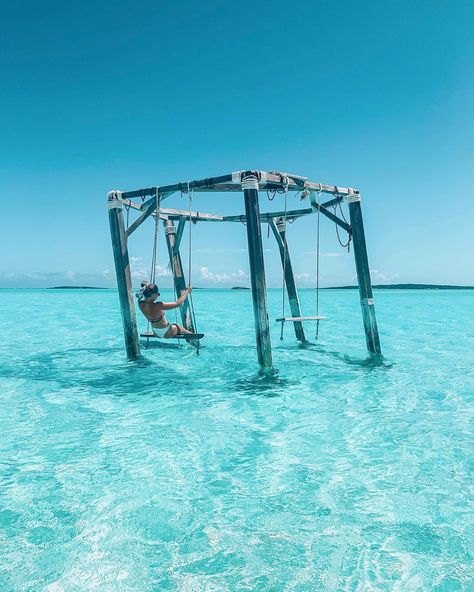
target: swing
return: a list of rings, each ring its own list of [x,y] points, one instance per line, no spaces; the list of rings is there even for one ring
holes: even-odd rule
[[[182,339],[192,341],[200,340],[204,337],[204,333],[178,334],[175,336],[168,338],[162,338],[157,335],[151,331],[147,331],[139,334],[140,336],[148,339],[151,338],[162,339],[167,341],[170,340],[178,340]]]
[[[195,345],[199,354],[199,340],[203,338],[205,334],[196,332],[186,333],[179,333],[174,336],[165,338],[157,336],[151,329],[151,323],[147,319],[147,328],[145,332],[140,333],[140,337],[147,338],[147,346],[149,338],[163,339],[167,341],[179,341],[183,339]],[[155,283],[156,269],[158,233],[161,209],[161,197],[157,187],[156,194],[156,202],[155,225],[152,252],[152,257],[150,277],[150,283]],[[192,204],[192,194],[189,189],[189,184],[188,182],[189,206],[189,219],[190,223],[189,238],[189,256],[188,285],[190,285],[191,279],[191,267],[192,247],[191,226]],[[193,304],[191,294],[189,294],[189,306],[193,327],[197,327],[195,317]],[[176,322],[177,320],[177,308],[175,310]],[[175,297],[177,295],[175,286]]]
[[[285,201],[283,223],[285,240],[284,245],[283,271],[282,278],[282,311],[281,316],[274,321],[281,323],[281,328],[280,339],[283,340],[284,326],[286,322],[297,322],[316,321],[316,333],[315,338],[318,339],[319,333],[319,322],[327,317],[319,315],[319,274],[320,252],[320,211],[318,207],[317,216],[317,233],[316,266],[316,315],[310,316],[285,316],[285,278],[287,254],[286,228],[287,226],[287,200],[288,188],[286,185],[285,190]],[[318,206],[319,204],[321,190],[318,193]]]

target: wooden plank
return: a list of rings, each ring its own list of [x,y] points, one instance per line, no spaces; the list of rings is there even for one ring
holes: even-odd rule
[[[184,217],[185,219],[189,220],[190,214],[189,210],[162,208],[161,213],[162,218],[166,217],[167,218],[173,220],[178,220]],[[200,212],[196,211],[191,211],[191,219],[197,221],[224,221],[224,217],[220,215],[213,214]]]
[[[272,356],[267,301],[265,273],[258,198],[258,184],[254,183],[256,187],[244,188],[244,199],[247,224],[247,233],[252,295],[254,315],[258,362],[264,368],[272,368]]]
[[[198,221],[221,222],[245,222],[245,214],[231,215],[225,216],[214,214],[192,211],[191,216],[192,220]],[[175,221],[179,220],[183,217],[189,219],[189,210],[184,210],[165,208],[161,208],[161,214],[162,218],[170,219]],[[306,215],[314,214],[315,210],[312,208],[304,208],[306,209],[291,210],[287,211],[287,218],[294,219]],[[274,218],[281,217],[286,213],[283,211],[272,212],[260,213],[260,222],[267,222]]]
[[[317,321],[326,319],[326,317],[324,316],[310,316],[306,317],[300,316],[296,316],[298,317],[284,317],[275,319],[277,323],[278,322],[298,322],[313,321]]]
[[[289,253],[285,228],[284,223],[278,223],[272,218],[269,223],[279,248],[280,255],[288,297],[292,314],[296,318],[301,317],[301,311],[298,294]],[[294,324],[295,337],[302,342],[306,341],[304,329],[301,322],[297,321]]]
[[[352,229],[352,237],[353,249],[355,260],[362,313],[368,351],[375,354],[381,354],[381,349],[375,312],[375,310],[366,244],[360,201],[349,203],[349,210]]]
[[[157,339],[161,339],[166,341],[171,340],[177,340],[181,339],[190,340],[197,340],[202,339],[205,335],[202,333],[180,334],[172,337],[160,337],[151,331],[149,332],[140,333],[140,337]]]
[[[219,222],[234,222],[245,223],[246,219],[245,214],[221,216],[221,215],[193,211],[191,214],[192,220],[196,221]],[[162,208],[161,213],[162,219],[180,220],[182,217],[189,218],[189,211],[176,209]],[[336,223],[348,233],[350,230],[350,226],[323,206],[325,204],[321,204],[320,209],[321,213]],[[288,210],[286,214],[288,219],[293,219],[316,213],[317,207],[293,210]],[[268,212],[259,214],[261,222],[268,222],[275,218],[281,217],[285,215],[285,211],[277,211],[275,212]]]
[[[313,214],[314,210],[311,208],[304,208],[306,209],[291,210],[287,211],[287,218],[291,219],[300,217],[306,215]],[[259,214],[260,222],[269,222],[274,218],[281,217],[285,215],[285,211],[277,211],[275,212],[268,212]],[[246,216],[242,214],[240,215],[229,215],[223,217],[223,221],[228,222],[246,222]]]
[[[116,207],[110,207],[111,203],[111,194],[109,194],[109,220],[115,267],[119,297],[125,342],[128,359],[136,359],[140,354],[140,349],[134,304],[134,296],[132,286],[127,241],[123,216],[123,208],[121,204],[115,203]]]

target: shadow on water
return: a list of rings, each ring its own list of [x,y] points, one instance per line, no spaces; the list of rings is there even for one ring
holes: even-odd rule
[[[367,354],[367,356],[363,358],[352,357],[347,354],[341,353],[337,351],[327,349],[323,346],[319,344],[310,342],[306,342],[305,344],[300,344],[301,348],[310,351],[315,351],[319,354],[342,362],[350,366],[366,369],[391,369],[396,363],[387,361],[382,354]]]
[[[295,381],[280,377],[278,369],[273,368],[268,370],[260,369],[257,373],[247,377],[240,378],[234,382],[235,388],[238,393],[254,395],[261,395],[267,397],[278,397],[286,393],[289,386],[295,385]]]
[[[141,342],[141,345],[143,352],[154,350],[166,349],[173,350],[178,350],[184,347],[186,347],[178,343],[169,343],[162,341],[160,342],[149,340],[149,343],[147,345],[146,340]]]
[[[2,367],[0,375],[9,378],[18,378],[41,382],[54,382],[61,388],[68,389],[75,388],[88,389],[100,393],[111,393],[116,396],[141,395],[160,396],[170,391],[169,386],[171,380],[174,385],[173,392],[188,392],[193,379],[168,367],[164,368],[152,359],[142,355],[137,360],[129,361],[119,358],[115,354],[122,353],[122,348],[76,348],[71,349],[35,354],[30,357],[13,361],[11,365]]]

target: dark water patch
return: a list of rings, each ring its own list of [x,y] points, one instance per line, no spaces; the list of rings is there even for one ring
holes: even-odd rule
[[[60,389],[86,389],[95,396],[105,393],[111,393],[117,396],[144,395],[156,395],[180,391],[189,391],[194,382],[191,376],[180,374],[168,366],[163,368],[157,361],[142,355],[137,360],[129,361],[117,357],[123,353],[121,348],[75,348],[72,349],[39,353],[27,358],[14,360],[13,364],[1,366],[0,377],[39,382],[54,382]]]
[[[283,378],[277,373],[266,373],[263,371],[248,377],[242,377],[234,381],[233,385],[238,394],[261,395],[267,397],[278,397],[286,394],[289,388],[299,384],[298,380]]]
[[[334,350],[330,350],[323,346],[318,344],[309,344],[306,349],[317,351],[320,355],[330,357],[343,363],[350,366],[368,369],[376,369],[380,368],[385,369],[391,369],[396,363],[388,361],[382,354],[367,354],[364,358],[354,357]]]

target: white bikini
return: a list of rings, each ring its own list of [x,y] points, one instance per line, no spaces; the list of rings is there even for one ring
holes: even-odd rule
[[[157,327],[153,326],[153,323],[157,323],[162,322],[165,317],[163,312],[160,317],[156,319],[149,319],[149,321],[152,325],[152,330],[154,334],[158,337],[163,338],[171,327],[172,327],[171,323],[167,322],[167,325],[163,327]]]

